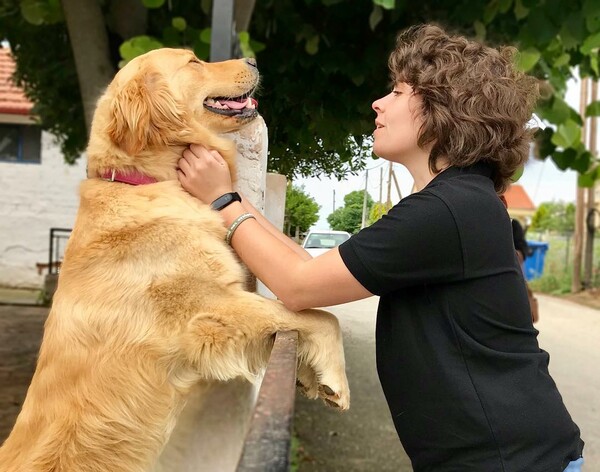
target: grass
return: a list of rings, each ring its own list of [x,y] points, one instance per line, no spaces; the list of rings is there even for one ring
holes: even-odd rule
[[[549,248],[545,255],[544,265],[542,276],[529,282],[530,287],[535,291],[557,295],[565,294],[571,292],[571,288],[573,269],[573,259],[574,243],[572,235],[547,233],[542,235],[538,234],[527,234],[529,240],[549,242]],[[592,279],[591,283],[592,287],[600,287],[600,237],[596,237],[594,241],[594,249]]]

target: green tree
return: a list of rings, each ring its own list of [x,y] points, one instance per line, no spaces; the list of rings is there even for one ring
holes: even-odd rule
[[[303,186],[300,187],[288,185],[286,196],[284,227],[287,234],[292,237],[297,237],[299,234],[307,232],[311,226],[319,220],[318,214],[320,207],[313,198],[306,193]]]
[[[574,231],[575,204],[571,203],[557,202],[545,202],[540,204],[533,217],[530,228],[533,231],[543,231],[570,232]]]
[[[263,78],[259,99],[261,112],[269,125],[270,168],[288,176],[328,174],[341,178],[346,173],[361,170],[364,156],[370,152],[364,137],[373,131],[373,115],[369,104],[387,88],[386,60],[397,31],[412,24],[431,21],[494,44],[514,44],[520,48],[519,66],[543,81],[544,99],[539,102],[538,113],[550,125],[537,134],[539,158],[551,158],[562,169],[572,168],[581,173],[580,184],[591,185],[600,175],[600,165],[580,142],[582,116],[564,102],[566,84],[576,66],[582,76],[599,77],[600,3],[596,0],[427,0],[415,4],[392,0],[267,0],[256,3],[248,32],[240,32],[241,50],[257,57]],[[85,126],[96,88],[124,61],[158,46],[190,46],[202,59],[207,57],[210,38],[210,0],[46,0],[4,0],[0,8],[0,30],[11,43],[17,62],[17,77],[35,103],[43,127],[57,134],[67,160],[72,161],[84,148],[87,140]],[[594,102],[586,111],[587,116],[600,115],[600,102]],[[80,47],[89,41],[90,47]]]
[[[369,213],[368,226],[372,224],[383,217],[391,208],[391,203],[389,206],[387,203],[377,202],[372,205]]]
[[[332,230],[346,231],[353,234],[358,232],[361,229],[365,190],[351,192],[344,197],[344,206],[337,209],[326,218]],[[372,198],[367,192],[367,213],[368,215],[374,202]]]

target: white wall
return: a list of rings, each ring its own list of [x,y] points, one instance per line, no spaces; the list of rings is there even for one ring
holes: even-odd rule
[[[31,164],[0,162],[0,286],[42,288],[45,273],[37,275],[36,262],[48,263],[49,231],[51,227],[72,228],[79,202],[78,193],[79,182],[85,177],[85,157],[80,158],[76,165],[65,164],[60,149],[54,142],[54,137],[48,133],[42,132],[41,164]]]

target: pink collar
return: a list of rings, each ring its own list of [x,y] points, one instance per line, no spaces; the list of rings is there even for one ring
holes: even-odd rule
[[[142,185],[156,183],[157,181],[155,178],[148,176],[136,171],[130,172],[123,172],[114,169],[107,171],[100,175],[100,178],[112,182],[119,182],[128,184],[133,185]]]

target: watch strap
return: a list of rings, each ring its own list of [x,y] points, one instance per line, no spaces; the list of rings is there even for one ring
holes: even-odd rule
[[[225,208],[232,203],[236,201],[241,202],[242,200],[238,192],[229,192],[219,197],[212,202],[210,206],[214,210],[219,211]]]

